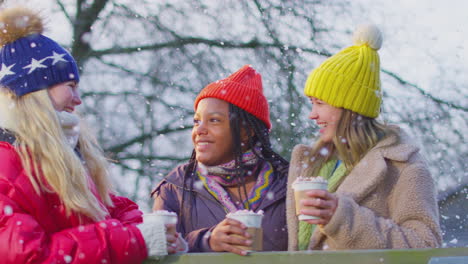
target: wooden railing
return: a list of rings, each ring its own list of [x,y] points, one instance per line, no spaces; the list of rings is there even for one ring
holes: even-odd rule
[[[247,256],[240,256],[229,253],[194,253],[179,255],[173,255],[158,259],[147,259],[144,264],[150,264],[154,263],[163,264],[169,263],[186,264],[192,264],[196,263],[205,264],[235,264],[239,263],[246,264],[272,264],[281,263],[304,264],[429,264],[468,264],[468,248],[441,248],[437,249],[416,249],[394,250],[357,250],[335,251],[311,251],[289,252],[260,252],[252,253]]]

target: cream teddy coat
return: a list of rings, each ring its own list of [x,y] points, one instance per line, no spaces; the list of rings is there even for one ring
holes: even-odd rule
[[[337,190],[338,204],[335,213],[327,225],[316,228],[312,234],[309,249],[316,250],[411,248],[438,247],[441,243],[441,234],[434,182],[428,170],[427,166],[418,149],[399,128],[399,135],[390,136],[384,139],[371,149],[346,177]],[[294,195],[290,185],[300,175],[307,175],[307,165],[310,161],[309,155],[311,147],[303,145],[297,145],[293,151],[289,171],[287,201],[288,251],[298,251],[298,222],[295,212]]]

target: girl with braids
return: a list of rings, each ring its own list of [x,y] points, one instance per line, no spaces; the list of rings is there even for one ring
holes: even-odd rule
[[[409,136],[396,126],[384,124],[376,119],[379,114],[381,102],[379,49],[383,40],[378,28],[373,25],[359,27],[354,36],[355,45],[341,51],[324,62],[310,74],[305,85],[305,93],[310,99],[313,105],[309,118],[316,121],[320,129],[320,138],[313,147],[299,145],[294,148],[289,172],[287,214],[289,237],[289,250],[320,250],[390,248],[416,248],[441,246],[441,233],[438,221],[438,211],[434,183],[427,166],[418,148],[413,143]],[[307,198],[300,201],[306,208],[301,210],[301,214],[319,217],[319,219],[299,221],[295,213],[295,203],[291,184],[299,177],[321,176],[328,179],[328,190],[311,190],[306,193]]]
[[[107,169],[107,161],[97,143],[84,127],[74,110],[81,102],[78,88],[79,76],[77,65],[72,56],[54,40],[42,35],[43,27],[42,21],[36,13],[24,8],[11,8],[0,11],[0,204],[0,263],[140,263],[149,256],[163,255],[176,252],[177,236],[174,225],[165,227],[162,223],[142,223],[142,213],[136,204],[126,198],[113,194]]]
[[[287,236],[285,214],[285,202],[288,162],[272,150],[269,138],[270,123],[268,105],[263,92],[261,77],[251,66],[247,65],[225,79],[210,84],[203,89],[195,100],[194,126],[192,132],[192,138],[194,149],[192,156],[188,163],[177,167],[157,186],[153,193],[155,201],[153,209],[175,211],[179,216],[178,229],[188,241],[190,252],[227,251],[242,255],[248,254],[236,246],[249,246],[251,241],[244,225],[237,221],[225,218],[226,214],[241,209],[246,209],[255,211],[264,210],[264,216],[262,226],[264,230],[263,251],[287,250]]]

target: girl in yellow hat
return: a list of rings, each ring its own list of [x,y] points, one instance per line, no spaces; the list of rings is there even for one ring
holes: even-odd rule
[[[349,47],[332,56],[311,72],[307,80],[304,92],[313,105],[309,118],[315,121],[320,128],[320,138],[313,146],[299,145],[294,148],[289,171],[287,203],[288,241],[289,250],[304,250],[394,248],[411,248],[438,247],[441,242],[441,233],[438,220],[438,210],[434,184],[425,161],[420,152],[408,135],[398,127],[384,124],[377,120],[382,100],[380,81],[380,63],[377,51],[382,45],[382,36],[378,28],[373,25],[359,27],[354,36],[354,46]],[[328,180],[328,190],[311,190],[306,192],[306,198],[296,201],[305,207],[297,213],[318,218],[299,221],[296,212],[292,183],[299,177],[303,178],[320,176]]]

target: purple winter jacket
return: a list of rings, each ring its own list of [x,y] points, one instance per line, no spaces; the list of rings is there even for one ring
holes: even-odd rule
[[[177,231],[180,232],[187,241],[189,245],[189,252],[211,252],[207,239],[208,238],[203,236],[225,218],[227,212],[223,205],[217,200],[204,188],[203,184],[197,184],[196,181],[193,189],[194,195],[191,200],[188,197],[189,190],[185,188],[184,215],[183,219],[179,219],[177,226]],[[274,170],[275,176],[268,191],[274,195],[263,197],[258,210],[264,210],[264,215],[262,223],[264,237],[263,238],[263,251],[286,251],[288,243],[287,238],[286,212],[285,199],[286,195],[288,166],[282,166]],[[157,186],[153,192],[154,203],[153,210],[166,210],[175,212],[180,216],[180,202],[182,201],[183,185],[183,177],[188,163],[177,167],[166,176]]]

